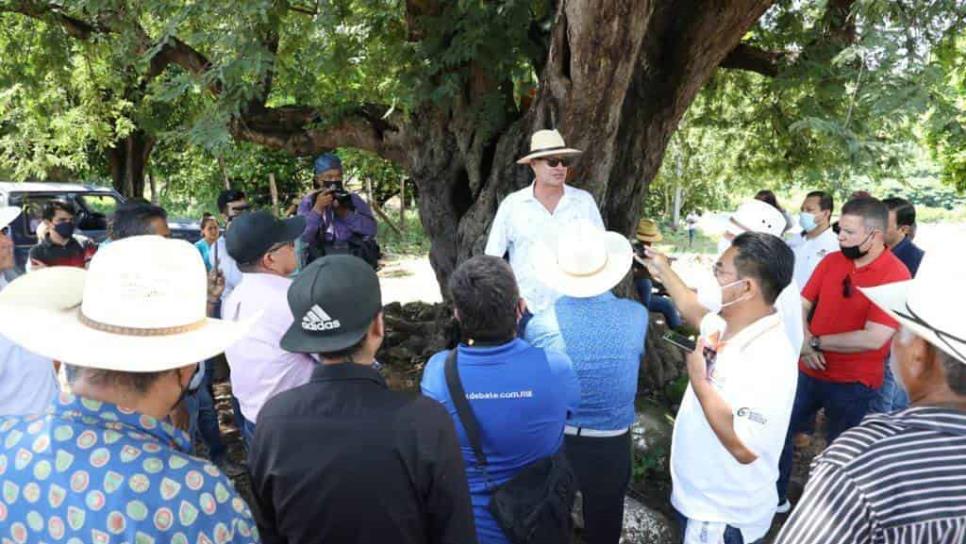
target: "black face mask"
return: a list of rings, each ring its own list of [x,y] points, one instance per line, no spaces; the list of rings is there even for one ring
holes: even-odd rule
[[[864,251],[860,250],[860,247],[866,243],[872,235],[874,233],[870,233],[862,242],[854,246],[840,246],[840,249],[843,256],[850,260],[856,260],[865,257],[869,252],[868,250]]]

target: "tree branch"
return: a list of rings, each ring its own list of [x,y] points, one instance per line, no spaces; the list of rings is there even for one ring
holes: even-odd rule
[[[86,40],[96,33],[108,33],[110,29],[102,28],[95,24],[70,16],[63,12],[60,6],[27,0],[18,2],[6,2],[0,5],[0,12],[19,13],[28,17],[40,20],[48,19],[62,26],[70,36],[82,40]]]
[[[229,127],[234,138],[287,152],[297,156],[313,155],[339,147],[352,147],[369,151],[389,160],[406,165],[407,157],[402,147],[400,129],[380,116],[379,112],[387,110],[383,107],[368,104],[343,117],[337,122],[323,128],[316,128],[324,119],[317,109],[303,106],[290,106],[274,108],[266,108],[234,118]]]
[[[768,77],[773,77],[777,76],[784,53],[765,50],[748,44],[740,43],[725,58],[718,66],[722,68],[738,69],[755,72]]]

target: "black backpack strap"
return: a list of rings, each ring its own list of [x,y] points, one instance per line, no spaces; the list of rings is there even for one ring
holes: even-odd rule
[[[468,401],[458,373],[456,362],[458,347],[450,350],[445,363],[445,374],[448,391],[475,455],[477,463],[485,471],[487,460],[483,452],[481,435],[479,426]]]

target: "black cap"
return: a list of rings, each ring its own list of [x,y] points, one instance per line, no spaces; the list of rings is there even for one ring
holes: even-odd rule
[[[297,276],[289,288],[287,298],[294,317],[293,323],[281,340],[280,345],[285,351],[300,353],[327,353],[343,350],[359,342],[365,335],[373,319],[382,307],[379,280],[373,268],[363,260],[349,255],[332,255],[315,260]]]
[[[244,264],[253,262],[261,258],[272,246],[280,243],[293,241],[303,233],[305,226],[305,217],[299,216],[284,220],[279,220],[267,211],[257,211],[239,216],[232,221],[225,235],[225,244],[227,252],[236,262]]]

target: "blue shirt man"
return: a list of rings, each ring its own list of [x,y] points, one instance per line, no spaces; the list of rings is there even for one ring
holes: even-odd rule
[[[457,358],[460,378],[475,416],[482,430],[482,445],[488,461],[488,482],[476,463],[473,451],[448,391],[443,367],[449,351],[437,353],[428,361],[420,387],[423,394],[442,403],[454,420],[465,465],[480,543],[507,543],[507,539],[487,509],[492,489],[510,480],[526,466],[557,451],[562,444],[565,415],[575,411],[580,398],[578,383],[569,359],[564,354],[545,352],[516,339],[494,346],[458,346]]]
[[[638,373],[648,324],[648,313],[639,303],[626,299],[619,299],[609,291],[594,297],[586,298],[564,297],[558,300],[550,310],[533,318],[527,326],[526,339],[536,347],[567,354],[571,359],[580,382],[581,402],[569,425],[600,430],[616,430],[628,428],[634,420],[634,399],[636,394]]]
[[[617,233],[604,231],[592,223],[577,221],[546,233],[534,250],[534,265],[547,285],[562,295],[545,311],[537,314],[526,327],[526,339],[535,347],[569,355],[580,383],[581,399],[577,412],[565,428],[565,453],[575,473],[583,499],[584,542],[588,544],[612,544],[620,539],[623,522],[624,497],[631,478],[630,426],[634,420],[634,402],[648,321],[648,312],[639,302],[615,297],[610,291],[630,272],[633,253],[629,240]]]

